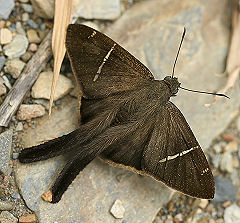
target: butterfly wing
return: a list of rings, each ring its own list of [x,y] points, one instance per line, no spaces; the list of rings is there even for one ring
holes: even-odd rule
[[[154,78],[151,72],[138,60],[115,42],[105,35],[87,26],[79,24],[74,25],[69,25],[67,30],[66,45],[68,55],[71,63],[72,69],[78,82],[80,83],[84,96],[91,99],[105,97],[113,93],[130,90],[132,90],[140,86],[144,82],[149,79],[153,79]]]
[[[155,127],[152,133],[150,141],[143,153],[142,167],[145,172],[157,180],[161,181],[168,186],[174,189],[190,196],[205,199],[213,199],[215,188],[214,183],[214,179],[205,156],[201,148],[189,126],[179,109],[171,102],[167,102],[161,110],[160,117],[156,119]]]

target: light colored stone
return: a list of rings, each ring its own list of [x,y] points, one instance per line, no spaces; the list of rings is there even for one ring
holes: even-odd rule
[[[229,173],[232,173],[234,167],[233,164],[233,158],[231,153],[227,152],[225,152],[221,157],[220,163],[220,167],[222,171],[225,171]]]
[[[9,89],[13,88],[12,87],[11,84],[6,75],[2,76],[2,77],[4,81],[5,86]]]
[[[0,29],[0,44],[7,44],[11,42],[12,40],[12,33],[9,29],[5,28],[1,28],[3,29]]]
[[[18,132],[18,131],[22,131],[23,129],[23,123],[22,122],[18,122],[18,123],[15,130]]]
[[[6,94],[7,90],[4,84],[4,81],[2,77],[0,75],[0,96]]]
[[[32,52],[36,52],[38,48],[37,44],[35,43],[31,43],[29,46],[29,50]]]
[[[13,132],[11,129],[0,134],[0,167],[0,171],[4,174],[6,175],[9,174],[9,164],[11,151],[12,141],[12,136]]]
[[[124,217],[125,209],[123,205],[121,200],[117,199],[114,203],[113,206],[112,206],[110,211],[113,216],[118,219],[122,219]]]
[[[19,22],[16,22],[16,32],[19,34],[26,36],[26,33],[22,26],[21,22],[17,21]]]
[[[42,105],[34,104],[22,104],[19,108],[18,112],[17,113],[17,119],[20,120],[28,120],[34,118],[43,116],[45,113],[45,109]]]
[[[236,142],[235,140],[230,142],[226,145],[225,150],[228,152],[234,152],[238,151],[238,145],[237,140]]]
[[[0,0],[0,19],[4,19],[7,20],[10,14],[13,9],[15,4],[14,1],[15,0]]]
[[[240,222],[240,207],[235,204],[232,204],[232,205],[226,208],[224,212],[224,219],[225,223],[235,223]]]
[[[0,200],[0,211],[6,211],[11,210],[15,207],[14,206],[11,202],[7,201],[4,201]]]
[[[6,211],[2,211],[0,215],[0,222],[3,223],[17,223],[18,221],[19,220],[10,213],[11,212]]]
[[[31,0],[32,6],[35,14],[41,17],[49,19],[53,18],[54,14],[54,0]]]
[[[20,5],[23,10],[28,13],[33,13],[33,9],[31,5],[29,4],[21,3]]]
[[[25,22],[29,20],[29,14],[26,12],[22,14],[22,21]]]
[[[4,56],[0,56],[0,71],[1,71],[4,65],[6,60]]]
[[[199,202],[199,207],[203,209],[205,209],[207,206],[209,202],[209,201],[205,199],[201,199],[200,204]]]
[[[32,92],[31,93],[32,97],[37,98],[39,98],[50,99],[51,87],[53,75],[54,74],[50,71],[50,72],[41,72],[37,80],[32,88]],[[71,80],[66,77],[65,76],[60,74],[58,80],[54,97],[54,100],[57,100],[65,95],[70,91],[73,86]]]
[[[38,35],[36,30],[32,29],[31,29],[27,31],[27,36],[30,43],[40,43],[41,41],[41,40]]]
[[[14,60],[9,60],[7,61],[4,69],[6,73],[12,74],[11,75],[12,77],[16,79],[18,78],[22,71],[25,65],[25,63],[18,59],[12,59]]]
[[[15,35],[11,43],[8,44],[4,46],[3,50],[5,55],[8,56],[9,59],[11,59],[19,57],[25,53],[27,49],[28,45],[28,41],[26,37],[27,36],[21,35]]]
[[[191,218],[188,218],[186,222],[189,223],[196,223],[205,222],[209,222],[210,216],[208,213],[204,212],[199,208],[189,217]]]

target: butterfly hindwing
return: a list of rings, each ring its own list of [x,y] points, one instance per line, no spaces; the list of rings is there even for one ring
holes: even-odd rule
[[[81,85],[83,91],[83,95],[87,98],[98,98],[105,97],[113,93],[136,89],[140,84],[148,79],[153,79],[153,75],[142,63],[111,39],[98,31],[84,25],[78,24],[80,25],[69,25],[67,30],[66,45],[68,55],[70,59],[72,68],[74,73]]]
[[[163,118],[156,119],[155,128],[153,131],[149,144],[143,154],[143,159],[142,164],[143,170],[157,180],[161,181],[170,187],[190,196],[206,199],[212,199],[214,195],[214,179],[205,156],[200,146],[180,110],[171,102],[167,102],[166,105],[163,105],[162,111],[159,115]]]

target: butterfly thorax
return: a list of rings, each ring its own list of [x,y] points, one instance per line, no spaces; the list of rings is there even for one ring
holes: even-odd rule
[[[169,88],[171,93],[171,96],[176,96],[176,95],[178,91],[179,86],[180,88],[180,83],[179,83],[177,78],[175,77],[170,76],[166,76],[163,81],[164,81]]]

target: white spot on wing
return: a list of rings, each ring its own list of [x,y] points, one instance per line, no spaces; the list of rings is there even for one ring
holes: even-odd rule
[[[99,74],[100,74],[103,67],[105,63],[109,57],[112,51],[113,51],[116,44],[115,42],[114,44],[111,48],[107,54],[104,58],[102,63],[98,69],[97,73],[94,78],[93,81],[95,82],[99,76]]]
[[[90,38],[91,38],[95,36],[96,35],[96,31],[92,31],[94,32],[89,36],[87,37]]]

